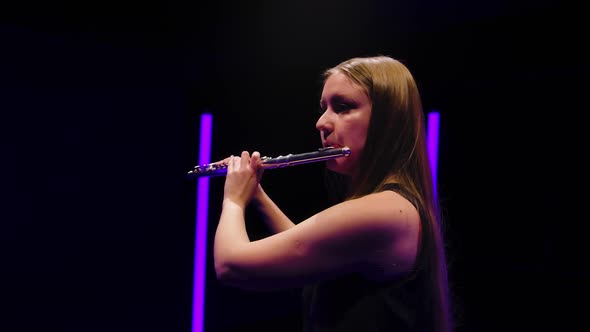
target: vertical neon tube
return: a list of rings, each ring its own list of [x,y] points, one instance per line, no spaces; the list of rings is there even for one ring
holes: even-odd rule
[[[202,177],[197,179],[196,226],[194,257],[193,299],[192,326],[192,332],[202,332],[204,328],[205,294],[206,259],[208,211],[209,177]],[[200,130],[199,155],[199,165],[210,163],[211,142],[212,130],[212,115],[206,113],[201,115]]]
[[[428,114],[427,129],[427,146],[428,154],[432,176],[433,184],[436,194],[437,178],[438,154],[439,137],[439,133],[440,117],[439,112],[433,111]]]

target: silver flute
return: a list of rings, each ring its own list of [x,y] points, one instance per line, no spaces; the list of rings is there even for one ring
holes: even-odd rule
[[[277,157],[263,157],[261,158],[263,170],[272,169],[323,161],[342,157],[350,155],[351,151],[348,147],[333,147],[329,147],[321,148],[316,151],[297,154],[281,155]],[[193,166],[195,167],[186,174],[190,177],[200,177],[207,176],[211,177],[216,176],[223,176],[227,174],[227,164],[221,161],[219,162]]]

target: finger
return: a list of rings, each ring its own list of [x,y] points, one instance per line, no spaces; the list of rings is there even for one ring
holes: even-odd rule
[[[258,169],[260,166],[260,154],[257,150],[252,153],[252,157],[250,161],[250,164],[253,169]]]
[[[228,157],[227,157],[223,159],[219,160],[215,162],[213,162],[213,164],[222,165],[227,165],[232,157],[233,157],[233,155]]]
[[[227,166],[228,172],[234,170],[234,159],[235,159],[233,155],[232,155],[228,158],[227,159]]]
[[[227,164],[228,172],[231,170],[231,171],[235,171],[234,172],[239,170],[240,162],[240,157],[238,156],[234,156],[232,155],[229,159]]]
[[[263,163],[259,152],[255,151],[252,156],[251,167],[256,170],[257,178],[260,180],[264,171]]]
[[[241,156],[241,161],[240,166],[245,168],[246,167],[247,167],[250,162],[250,156],[248,152],[249,151],[242,151]]]

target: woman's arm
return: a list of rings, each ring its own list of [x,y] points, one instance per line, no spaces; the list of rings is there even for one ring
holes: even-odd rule
[[[265,223],[273,234],[279,233],[288,229],[296,225],[284,213],[266,193],[263,189],[259,183],[254,192],[250,203],[261,215]],[[229,157],[215,163],[215,164],[228,165],[229,161],[231,157]],[[258,176],[261,177],[262,173]]]
[[[262,239],[250,242],[245,231],[244,207],[231,201],[224,202],[223,212],[217,230],[215,242],[215,267],[218,280],[245,289],[267,290],[298,287],[333,276],[351,272],[367,273],[376,269],[382,270],[385,277],[410,271],[414,265],[418,247],[420,222],[417,211],[403,198],[392,192],[384,192],[344,202],[329,208],[294,226],[287,230]]]
[[[218,280],[241,288],[258,289],[272,289],[296,287],[344,273],[352,272],[369,273],[378,269],[383,276],[389,276],[410,271],[414,265],[419,241],[420,224],[418,212],[406,199],[396,193],[388,191],[369,195],[335,205],[283,231],[257,241],[250,241],[245,226],[245,208],[252,200],[259,183],[259,154],[255,152],[251,160],[245,151],[241,157],[231,159],[228,165],[222,211],[215,235],[214,246],[215,268]]]

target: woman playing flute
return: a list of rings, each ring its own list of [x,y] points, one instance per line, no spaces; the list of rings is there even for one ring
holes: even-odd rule
[[[322,112],[316,124],[323,146],[349,147],[350,156],[325,161],[328,171],[339,174],[346,184],[343,198],[337,203],[305,220],[295,222],[289,219],[269,197],[260,185],[263,170],[260,152],[243,151],[240,156],[228,157],[222,209],[214,240],[214,263],[218,280],[229,285],[249,289],[270,289],[299,287],[303,289],[305,331],[411,331],[448,332],[452,330],[446,258],[440,213],[426,150],[425,123],[420,94],[412,74],[401,62],[385,56],[351,59],[325,71],[323,88],[319,102]],[[245,210],[248,204],[255,205],[274,235],[250,242],[245,225]]]

